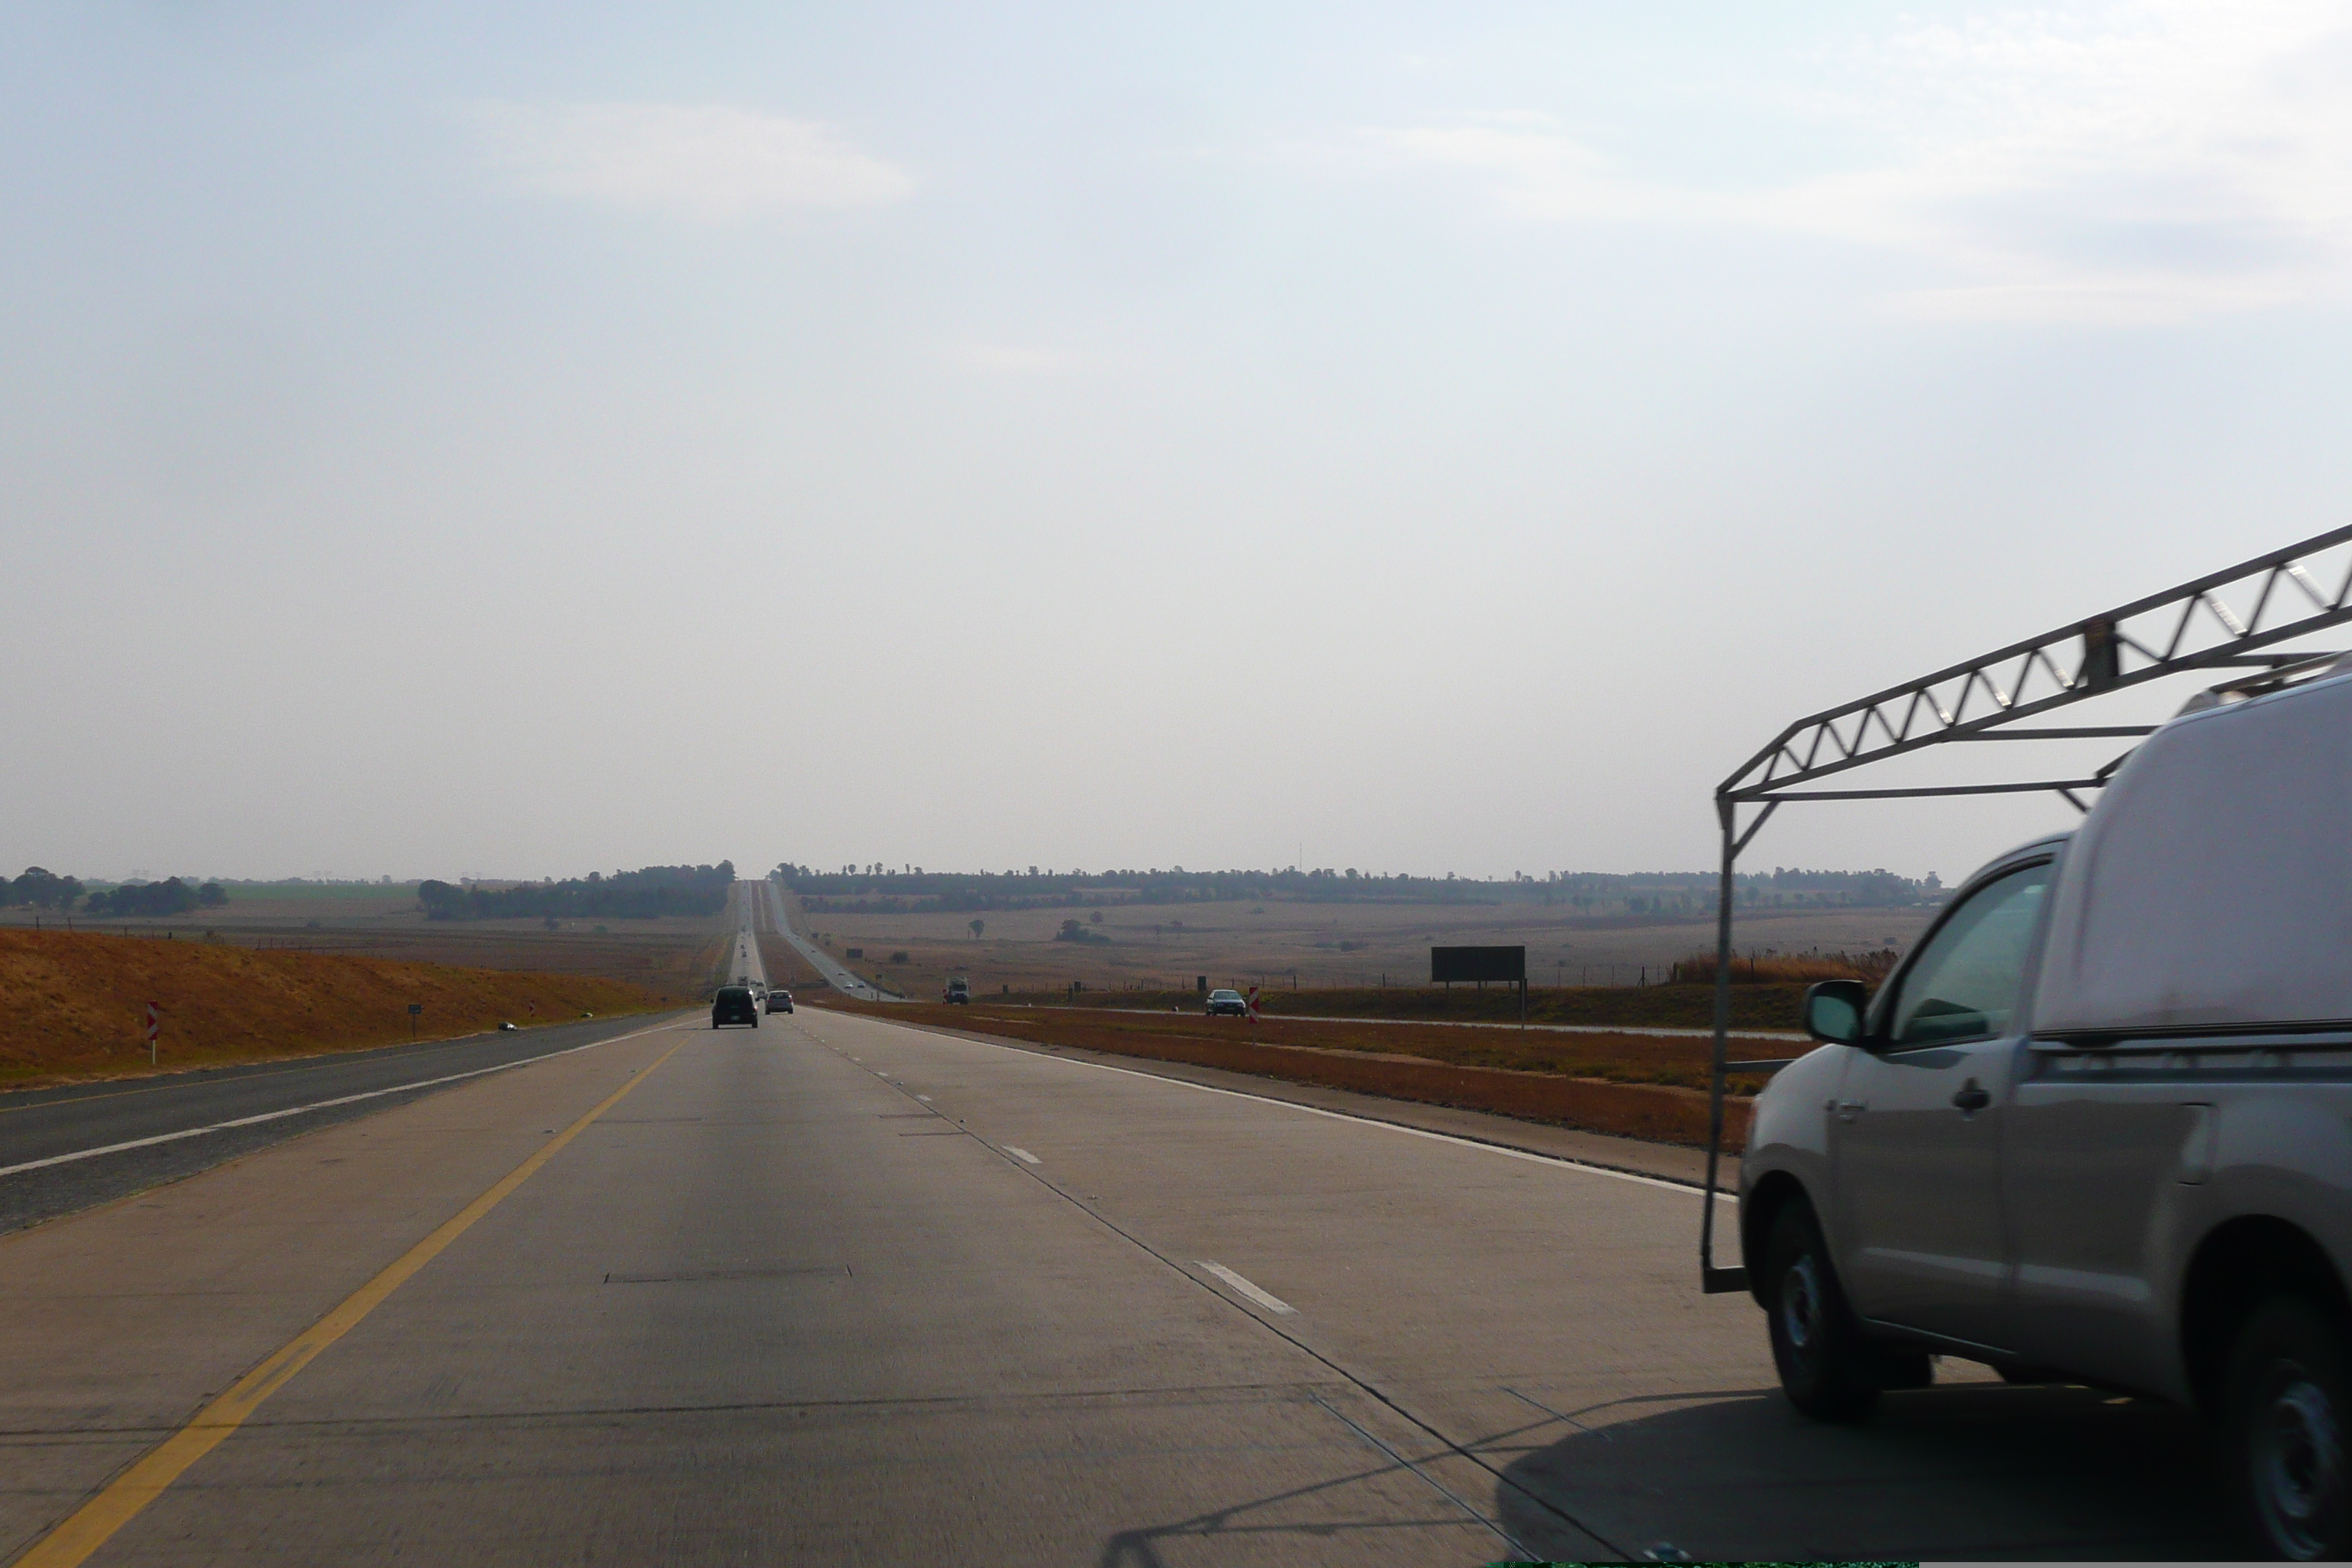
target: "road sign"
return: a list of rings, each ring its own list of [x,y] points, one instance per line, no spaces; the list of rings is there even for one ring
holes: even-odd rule
[[[1435,983],[1501,981],[1517,983],[1526,980],[1524,945],[1512,946],[1432,947],[1432,981]]]
[[[151,1065],[156,1065],[158,1058],[158,1044],[160,1030],[160,1006],[151,1000],[145,1005],[145,1034],[151,1055]]]
[[[1258,1021],[1260,987],[1254,985],[1249,988],[1245,997],[1245,1015],[1249,1022],[1254,1024]]]

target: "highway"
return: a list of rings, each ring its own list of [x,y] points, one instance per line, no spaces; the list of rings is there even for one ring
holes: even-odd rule
[[[1955,1363],[1956,1384],[1892,1396],[1868,1428],[1828,1429],[1796,1417],[1774,1391],[1759,1313],[1744,1297],[1702,1297],[1694,1279],[1695,1189],[1273,1100],[814,1007],[720,1032],[696,1016],[401,1100],[129,1199],[0,1237],[0,1558],[34,1563],[1475,1563],[1526,1557],[2226,1557],[2192,1425],[2174,1412],[2082,1389],[2011,1388]]]
[[[897,1001],[905,999],[877,989],[841,964],[811,938],[796,931],[786,914],[781,889],[771,880],[762,879],[748,883],[749,898],[761,900],[774,928],[833,987],[856,999],[872,1001]]]

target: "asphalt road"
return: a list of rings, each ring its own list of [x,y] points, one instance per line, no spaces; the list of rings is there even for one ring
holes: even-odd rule
[[[635,1017],[590,1021],[317,1057],[0,1095],[0,1234],[189,1175],[319,1128],[385,1110],[404,1097],[431,1092],[453,1080],[647,1027],[648,1019]]]
[[[135,1200],[0,1239],[0,1556],[74,1519],[35,1562],[484,1563],[1431,1563],[1638,1556],[1664,1546],[1704,1557],[2190,1557],[2225,1555],[2190,1425],[2173,1413],[2077,1389],[2008,1388],[1955,1363],[1958,1384],[1892,1396],[1868,1428],[1811,1426],[1773,1393],[1759,1315],[1744,1298],[1700,1296],[1692,1275],[1696,1191],[1347,1116],[814,1008],[718,1033],[698,1019],[478,1079],[270,1149]]]

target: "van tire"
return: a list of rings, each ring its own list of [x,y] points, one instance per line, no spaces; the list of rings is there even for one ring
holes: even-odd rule
[[[1868,1415],[1880,1397],[1883,1352],[1864,1337],[1847,1303],[1811,1205],[1801,1200],[1787,1204],[1775,1218],[1765,1250],[1764,1300],[1773,1356],[1784,1394],[1800,1411],[1819,1420],[1853,1423]]]
[[[2352,1556],[2352,1355],[2334,1318],[2304,1296],[2283,1293],[2265,1300],[2248,1314],[2232,1344],[2222,1384],[2221,1455],[2253,1548],[2263,1555],[2303,1562]]]

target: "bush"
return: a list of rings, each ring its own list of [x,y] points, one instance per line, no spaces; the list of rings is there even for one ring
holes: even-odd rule
[[[1856,979],[1874,985],[1889,973],[1899,956],[1891,949],[1852,953],[1843,952],[1748,956],[1735,954],[1730,976],[1733,984],[1807,984],[1832,979]],[[1691,954],[1675,967],[1674,979],[1684,983],[1712,984],[1715,978],[1717,954],[1708,951]]]

